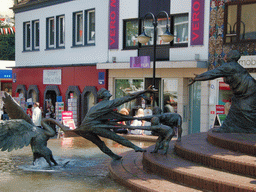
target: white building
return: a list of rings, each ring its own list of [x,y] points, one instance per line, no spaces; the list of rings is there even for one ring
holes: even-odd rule
[[[54,90],[59,89],[60,94],[67,100],[70,86],[77,87],[79,91],[75,91],[78,98],[81,93],[81,106],[88,101],[84,97],[84,87],[89,86],[97,88],[105,87],[110,90],[114,97],[119,97],[127,93],[145,88],[152,83],[153,51],[153,38],[145,45],[138,44],[137,37],[142,31],[142,23],[144,23],[146,33],[153,37],[152,15],[147,13],[152,13],[158,21],[158,28],[156,51],[156,82],[155,87],[160,90],[156,97],[156,104],[163,108],[168,99],[175,111],[182,115],[184,134],[209,130],[209,110],[208,101],[209,91],[208,82],[198,82],[189,87],[188,83],[194,75],[207,71],[209,32],[209,18],[210,0],[171,0],[128,0],[101,0],[87,1],[83,0],[75,1],[68,0],[48,1],[42,0],[40,1],[22,1],[14,6],[16,31],[16,66],[13,70],[17,79],[13,86],[13,95],[20,91],[30,91],[29,86],[36,85],[41,102],[45,102],[47,91],[51,91],[50,86],[55,86]],[[60,69],[61,83],[57,84],[44,83],[44,70]],[[167,17],[163,10],[170,16],[169,30],[174,34],[174,40],[170,43],[164,43],[159,36],[166,30]],[[139,107],[150,108],[150,101],[138,100],[125,105],[134,112]],[[31,82],[31,71],[35,72],[39,80]],[[87,71],[88,67],[93,67],[93,72]],[[150,56],[150,65],[147,57],[140,56]],[[143,57],[146,63],[143,64]]]

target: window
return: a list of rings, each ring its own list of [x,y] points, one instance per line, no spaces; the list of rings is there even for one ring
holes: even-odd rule
[[[124,47],[136,47],[138,46],[138,42],[137,38],[138,34],[138,25],[139,27],[138,19],[134,19],[132,20],[124,20]]]
[[[182,46],[187,46],[188,42],[188,14],[181,14],[177,15],[172,15],[170,19],[170,23],[168,24],[170,32],[174,34],[174,38],[173,42],[169,43],[162,41],[160,35],[164,34],[166,30],[167,18],[158,18],[157,33],[157,45]],[[138,48],[138,42],[137,40],[139,28],[139,24],[138,19],[130,19],[128,20],[124,20],[123,23],[124,34],[123,47],[127,49],[131,49]],[[149,36],[152,38],[147,43],[142,45],[143,47],[153,45],[154,30],[153,23],[153,19],[149,18],[151,19],[145,19],[144,22],[145,33]],[[171,28],[170,26],[171,23]]]
[[[24,38],[25,36],[24,41],[24,46],[25,44],[24,49],[27,50],[31,50],[31,26],[30,22],[26,22],[25,24],[24,22]]]
[[[46,37],[47,49],[62,48],[64,48],[65,44],[65,16],[63,15],[59,16],[55,16],[50,18],[47,18],[47,22],[46,33],[47,31]]]
[[[75,19],[75,44],[78,45],[83,44],[83,37],[84,33],[83,28],[83,13],[81,12],[77,13],[76,12]]]
[[[95,12],[93,9],[92,11],[88,11],[88,42],[90,43],[94,43],[95,39]]]
[[[252,1],[248,2],[242,1],[237,1],[239,2],[228,3],[226,4],[225,23],[225,42],[227,43],[231,43],[245,41],[249,41],[256,40],[256,18],[254,13],[256,8],[256,2],[252,2]]]
[[[73,25],[74,23],[73,31],[74,35],[73,36],[73,46],[82,46],[92,44],[96,43],[95,42],[95,10],[86,10],[88,11],[83,11],[77,12],[73,14]]]
[[[30,51],[39,50],[40,42],[40,33],[39,24],[39,20],[35,20],[33,21],[25,22],[23,25],[24,38],[23,43],[24,41],[24,51]]]
[[[39,49],[39,38],[40,40],[39,36],[40,32],[39,34],[39,21],[33,21],[33,48],[35,49]]]
[[[47,48],[54,48],[55,46],[55,26],[54,17],[50,18],[47,18],[47,39],[46,37],[47,41]]]
[[[57,34],[56,32],[57,38],[57,47],[64,47],[65,45],[65,17],[63,16],[58,16],[57,19]]]
[[[178,16],[174,16],[174,44],[188,43],[188,15],[176,15]]]

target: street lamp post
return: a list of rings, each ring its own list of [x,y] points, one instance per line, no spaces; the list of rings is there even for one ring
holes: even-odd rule
[[[169,16],[167,12],[166,11],[162,11],[158,13],[157,16],[150,12],[146,13],[146,14],[143,19],[143,24],[142,26],[143,30],[142,34],[137,37],[139,38],[137,38],[140,43],[143,44],[147,43],[150,39],[151,37],[146,34],[145,29],[144,22],[146,18],[148,15],[152,16],[153,20],[154,33],[153,46],[153,86],[152,84],[153,90],[155,87],[155,77],[156,59],[156,52],[157,34],[157,29],[158,21],[157,21],[160,14],[163,13],[165,14],[167,18],[166,29],[165,33],[161,35],[160,35],[162,40],[165,42],[170,42],[174,39],[174,35],[172,35],[169,31],[169,26],[168,28],[169,20]],[[153,102],[153,107],[154,105],[154,100]]]

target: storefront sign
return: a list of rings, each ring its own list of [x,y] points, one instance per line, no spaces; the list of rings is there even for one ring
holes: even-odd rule
[[[61,85],[61,69],[57,70],[44,70],[43,73],[43,84],[50,84]]]
[[[119,39],[119,0],[109,0],[110,5],[108,6],[110,7],[109,12],[109,49],[118,49]]]
[[[203,45],[204,35],[204,0],[192,0],[191,6],[192,4],[191,13],[191,45]]]
[[[0,70],[0,79],[12,79],[12,70]]]
[[[238,63],[244,67],[245,68],[256,68],[256,56],[241,56],[241,57],[238,62]]]
[[[216,105],[216,115],[221,114],[225,114],[225,109],[224,105]]]
[[[62,114],[62,120],[64,125],[70,127],[71,130],[72,128],[72,130],[76,128],[75,125],[73,117],[73,112],[71,111],[63,111]]]
[[[130,57],[130,68],[150,68],[150,56],[140,56],[138,57]]]

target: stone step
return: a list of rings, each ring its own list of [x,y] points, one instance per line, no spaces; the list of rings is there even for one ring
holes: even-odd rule
[[[188,135],[182,137],[182,142],[176,142],[174,150],[177,155],[190,161],[203,164],[203,165],[219,169],[234,173],[256,177],[256,157],[245,154],[238,152],[231,151],[223,148],[217,147],[207,141],[207,133],[199,133],[197,134]],[[211,130],[209,134],[212,134]]]
[[[128,187],[129,188],[133,191],[149,192],[157,192],[155,191],[164,192],[170,192],[168,191],[177,192],[195,192],[200,191],[202,190],[192,189],[194,188],[184,186],[164,179],[154,174],[146,172],[143,168],[142,161],[142,153],[135,153],[134,151],[130,151],[123,154],[122,153],[123,158],[119,161],[112,161],[112,162],[109,167],[111,177],[116,181],[123,185]]]
[[[236,192],[234,191],[251,192],[256,191],[256,179],[252,177],[248,177],[211,168],[205,166],[191,161],[186,160],[176,155],[173,150],[175,141],[170,142],[170,149],[167,155],[163,155],[159,153],[153,153],[147,152],[143,154],[143,159],[142,161],[144,169],[145,169],[166,179],[172,181],[176,182],[180,182],[188,186],[201,189],[205,191],[222,191],[224,192],[229,191]],[[193,147],[201,149],[201,143],[196,144],[196,142],[188,137],[183,137],[180,146],[184,142],[194,142]],[[154,145],[148,148],[148,151],[152,151],[154,149]],[[207,134],[203,134],[204,139]]]
[[[239,151],[246,154],[256,156],[256,134],[235,133],[215,133],[210,130],[207,135],[207,140],[214,145],[234,151]]]

